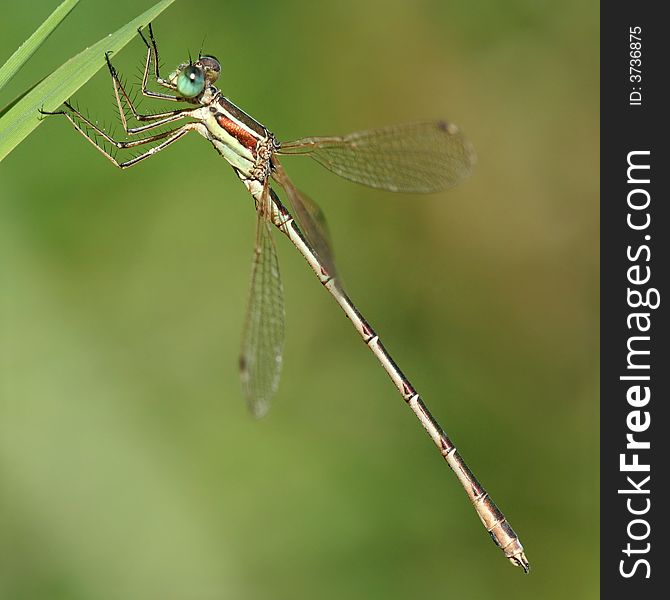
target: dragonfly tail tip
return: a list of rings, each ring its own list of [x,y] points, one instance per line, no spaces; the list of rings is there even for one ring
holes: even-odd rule
[[[520,566],[523,570],[526,575],[530,572],[530,565],[524,553],[520,552],[521,553],[509,557],[510,561],[516,566]]]

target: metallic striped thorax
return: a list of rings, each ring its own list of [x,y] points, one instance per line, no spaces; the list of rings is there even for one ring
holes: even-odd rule
[[[203,108],[194,110],[193,116],[204,124],[209,134],[207,137],[217,150],[231,165],[242,180],[251,179],[264,182],[270,174],[270,156],[281,147],[274,135],[265,127],[229,100],[214,85],[208,85],[200,96],[195,99]]]

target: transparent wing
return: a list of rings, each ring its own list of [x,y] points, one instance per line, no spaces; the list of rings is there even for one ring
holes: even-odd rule
[[[240,357],[240,372],[244,394],[250,410],[257,417],[263,416],[269,408],[270,401],[278,387],[281,369],[284,338],[284,314],[283,291],[276,251],[271,234],[271,224],[265,216],[266,211],[261,207],[257,207],[258,213],[255,250],[252,268],[251,286]]]
[[[292,209],[293,215],[297,220],[301,230],[330,276],[336,277],[337,273],[330,236],[324,214],[315,202],[305,194],[299,191],[292,182],[277,159],[273,156],[273,177],[285,191]]]
[[[435,192],[449,188],[470,174],[476,160],[475,151],[456,126],[442,121],[412,123],[353,133],[345,136],[305,138],[281,144],[279,153],[308,155],[331,171],[347,179],[373,187],[392,191],[413,192]]]

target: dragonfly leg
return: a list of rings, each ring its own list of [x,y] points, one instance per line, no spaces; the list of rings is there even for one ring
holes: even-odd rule
[[[185,108],[153,114],[142,114],[137,111],[132,100],[126,91],[119,75],[109,58],[109,53],[105,53],[105,58],[113,83],[115,96],[121,121],[125,131],[129,134],[136,134],[178,119],[183,117],[186,112],[192,110],[190,106]],[[157,121],[152,124],[134,128],[129,128],[127,124],[126,113],[124,108],[124,104],[129,108],[133,116],[139,121]]]
[[[202,123],[188,123],[175,129],[165,131],[143,138],[126,141],[117,141],[74,108],[68,103],[64,103],[67,109],[53,112],[39,111],[44,115],[64,115],[72,124],[76,130],[104,156],[118,168],[124,169],[134,165],[149,157],[154,155],[179,139],[190,131],[196,131],[208,139],[209,139],[206,128]],[[148,150],[126,161],[121,162],[98,141],[95,136],[99,136],[114,147],[123,150],[155,142],[162,141]]]
[[[178,128],[164,133],[169,136],[162,142],[151,148],[146,152],[138,155],[131,159],[122,163],[117,163],[115,159],[111,160],[121,169],[130,167],[159,152],[179,139],[189,132],[194,131],[199,132],[204,138],[210,139],[206,128],[202,123],[188,123]],[[160,139],[166,135],[158,134],[139,141],[142,143],[146,143]]]
[[[54,115],[63,114],[80,130],[82,121],[87,130],[91,131],[116,147],[121,149],[126,148],[130,148],[147,142],[144,140],[151,140],[161,139],[165,136],[166,132],[161,132],[153,136],[136,140],[126,141],[117,141],[104,130],[75,108],[68,101],[63,104],[67,109],[54,112],[40,111],[41,114],[48,115]],[[179,113],[143,127],[135,129],[135,133],[149,130],[185,117],[191,116],[188,111],[180,111]]]
[[[169,82],[161,77],[159,71],[159,60],[157,46],[153,33],[151,23],[148,27],[149,33],[149,40],[139,28],[138,31],[139,35],[147,47],[147,56],[142,84],[142,94],[148,97],[174,101],[184,101],[181,97],[169,94],[154,92],[147,89],[147,85],[152,62],[154,66],[154,75],[156,83],[162,87],[172,90],[176,90],[176,85]]]

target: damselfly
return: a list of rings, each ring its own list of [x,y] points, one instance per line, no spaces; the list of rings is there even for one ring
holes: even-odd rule
[[[443,121],[414,123],[332,137],[312,137],[281,144],[269,130],[233,104],[215,85],[222,67],[214,56],[199,55],[197,60],[182,64],[165,79],[160,76],[157,45],[150,24],[147,37],[138,30],[147,50],[141,93],[149,98],[188,103],[185,108],[148,114],[139,113],[106,54],[122,125],[127,134],[141,136],[118,142],[68,102],[60,111],[42,113],[64,115],[85,138],[116,166],[123,169],[137,164],[160,151],[192,131],[202,135],[226,159],[254,199],[257,216],[257,224],[250,293],[239,366],[244,392],[251,411],[258,416],[264,414],[278,386],[284,338],[283,292],[271,229],[272,224],[288,237],[342,309],[372,351],[460,481],[487,531],[512,563],[528,572],[530,568],[517,535],[463,460],[453,443],[425,406],[418,393],[384,347],[376,333],[347,296],[336,273],[332,250],[321,211],[314,202],[296,188],[280,164],[279,155],[306,155],[343,178],[373,187],[400,192],[434,192],[450,187],[469,174],[474,162],[474,152],[457,127]],[[104,144],[120,151],[148,145],[149,149],[122,162]],[[273,180],[283,189],[293,211],[287,209],[270,185]],[[155,82],[167,92],[158,92],[147,89],[152,69]],[[130,116],[145,124],[130,128],[127,121]],[[182,126],[164,129],[160,127],[186,120]],[[159,127],[157,134],[141,135]]]

